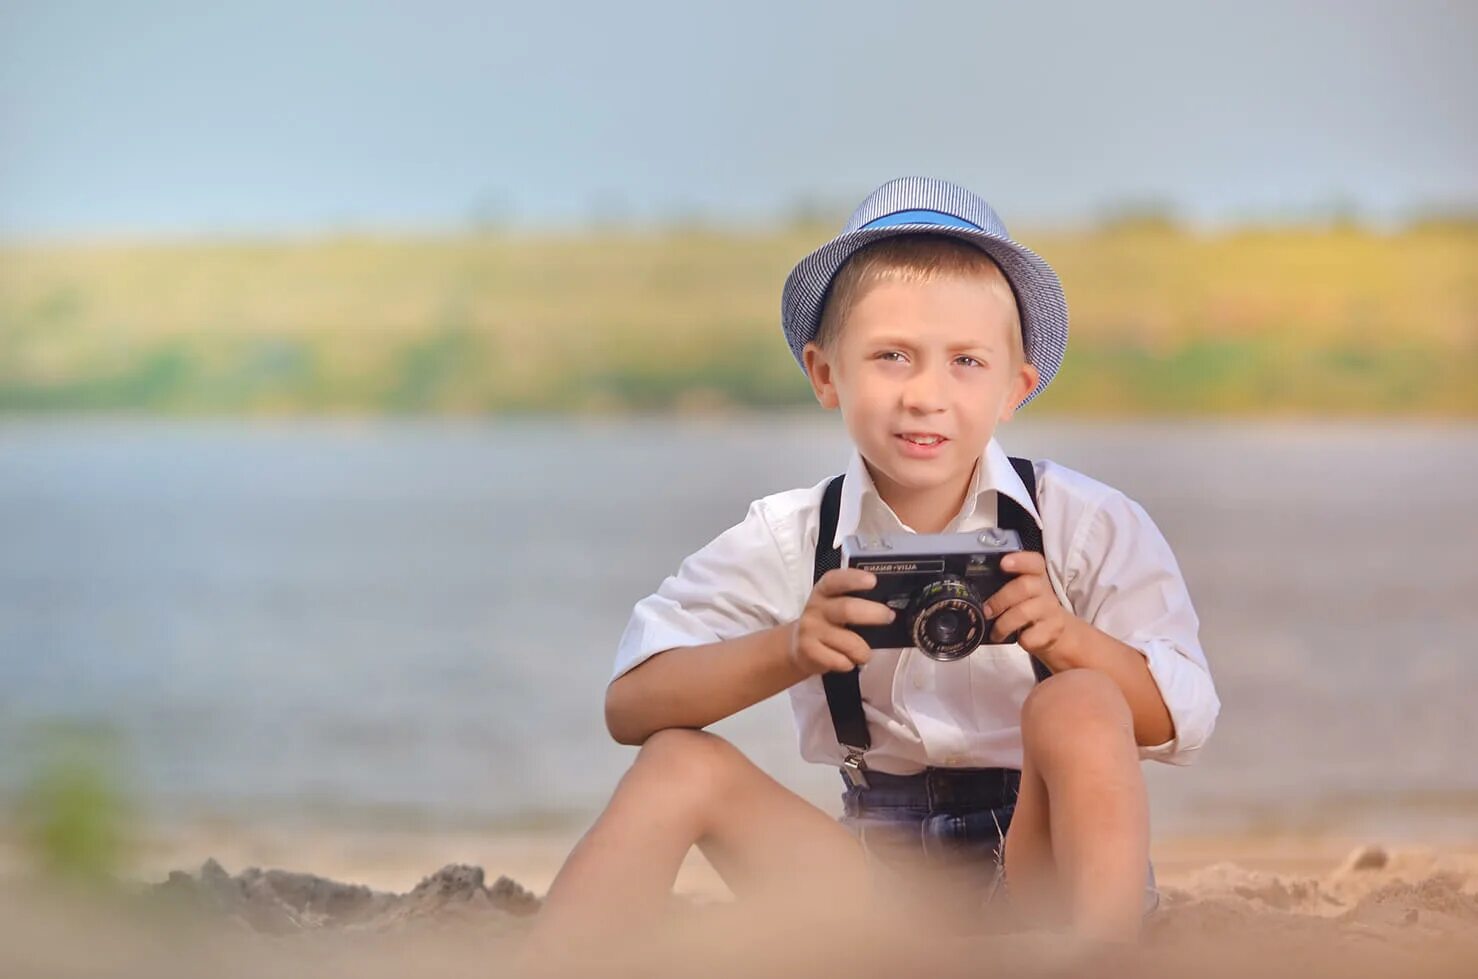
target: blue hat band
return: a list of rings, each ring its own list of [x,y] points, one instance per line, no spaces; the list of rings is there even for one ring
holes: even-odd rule
[[[914,209],[891,213],[863,224],[859,230],[910,224],[925,224],[981,230],[979,226],[956,216],[932,209]]]

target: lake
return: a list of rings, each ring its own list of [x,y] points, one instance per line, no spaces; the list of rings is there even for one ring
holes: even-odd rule
[[[615,644],[631,608],[690,552],[742,517],[750,499],[841,471],[849,449],[838,418],[809,413],[703,419],[186,421],[121,418],[12,419],[0,423],[0,744],[0,792],[14,797],[31,773],[53,723],[66,719],[114,732],[118,774],[155,819],[217,815],[492,828],[588,821],[636,752],[609,740],[601,707]],[[1148,765],[1157,832],[1321,831],[1468,836],[1478,833],[1478,764],[1472,727],[1478,683],[1478,425],[1371,422],[1088,423],[1020,420],[1000,433],[1011,454],[1048,457],[1119,487],[1144,505],[1175,549],[1203,622],[1202,638],[1224,706],[1217,730],[1194,766]],[[775,777],[834,812],[840,787],[836,771],[800,761],[784,694],[715,725]]]

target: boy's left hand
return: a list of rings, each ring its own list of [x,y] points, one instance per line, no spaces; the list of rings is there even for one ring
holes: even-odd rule
[[[994,644],[1017,642],[1030,653],[1052,666],[1047,657],[1069,645],[1083,623],[1059,602],[1047,577],[1046,563],[1043,555],[1032,551],[1017,551],[1002,557],[1001,569],[1016,576],[988,599],[984,609],[986,617],[995,619],[987,641]],[[1009,638],[1014,633],[1020,633],[1014,640]]]

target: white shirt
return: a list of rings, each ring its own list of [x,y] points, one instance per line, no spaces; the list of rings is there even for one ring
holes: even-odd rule
[[[1187,765],[1212,732],[1220,705],[1198,637],[1198,619],[1169,545],[1142,507],[1119,491],[1078,472],[1046,460],[1035,460],[1039,513],[1003,449],[993,438],[983,453],[961,509],[946,531],[975,531],[996,526],[997,493],[1016,500],[1041,526],[1048,576],[1061,602],[1078,617],[1143,653],[1175,726],[1172,741],[1139,749],[1140,758]],[[753,502],[743,520],[685,559],[654,593],[638,602],[619,642],[612,680],[663,650],[727,640],[798,619],[811,592],[821,500],[829,478],[813,486],[774,494]],[[872,744],[864,759],[868,769],[907,775],[927,767],[1022,767],[1020,709],[1035,680],[1027,651],[1014,645],[983,645],[961,660],[938,663],[914,648],[876,649],[858,677]],[[847,535],[910,532],[878,494],[860,454],[854,449],[844,482],[834,546]],[[802,757],[811,762],[839,765],[844,753],[836,738],[819,674],[789,688]]]

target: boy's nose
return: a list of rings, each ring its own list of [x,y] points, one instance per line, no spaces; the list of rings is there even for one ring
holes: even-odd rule
[[[942,409],[944,404],[942,379],[938,377],[933,370],[919,370],[905,385],[902,394],[902,406],[910,411],[920,413],[931,413]]]

